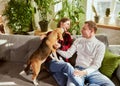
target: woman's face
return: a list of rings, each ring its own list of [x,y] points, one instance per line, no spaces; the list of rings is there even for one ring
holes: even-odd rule
[[[65,21],[67,22],[62,23],[64,22],[61,22],[61,26],[59,27],[64,28],[65,31],[69,31],[67,30],[70,29],[70,21]]]

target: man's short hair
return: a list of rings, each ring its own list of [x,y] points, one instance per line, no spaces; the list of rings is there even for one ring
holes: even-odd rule
[[[93,28],[96,33],[97,29],[97,26],[95,22],[91,21],[85,21],[85,24],[88,24],[89,29],[92,29]]]

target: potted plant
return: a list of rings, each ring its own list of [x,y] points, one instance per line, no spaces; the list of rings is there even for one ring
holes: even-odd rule
[[[72,32],[76,31],[76,34],[80,34],[80,30],[81,26],[84,22],[85,18],[85,10],[83,6],[84,2],[84,0],[82,3],[82,0],[71,0],[71,2],[70,2],[67,0],[62,0],[62,9],[56,13],[54,18],[55,22],[58,22],[61,18],[66,17],[70,18],[71,20],[71,27],[69,31],[71,32],[69,33],[74,33]]]
[[[6,16],[6,17],[8,21],[7,25],[14,35],[15,34],[27,34],[28,31],[33,30],[32,25],[32,17],[33,19],[32,15],[32,11],[33,13],[32,8],[30,4],[30,0],[10,0],[7,5],[7,6],[4,11],[4,14],[2,15]]]
[[[94,6],[95,5],[92,5],[92,9],[95,15],[94,16],[94,20],[97,24],[99,21],[99,16]]]
[[[43,32],[47,31],[49,22],[51,21],[47,19],[49,18],[46,16],[51,15],[52,15],[53,11],[52,6],[53,6],[58,2],[60,1],[56,1],[55,3],[55,0],[34,0],[37,4],[38,8],[37,9],[39,12],[39,16],[40,20],[39,23],[42,33]]]
[[[110,18],[110,8],[106,8],[105,13],[104,20],[104,24],[109,24],[111,16]]]

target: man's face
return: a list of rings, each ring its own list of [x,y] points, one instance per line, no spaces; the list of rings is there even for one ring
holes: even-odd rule
[[[88,24],[84,24],[81,30],[81,32],[82,36],[86,38],[90,38],[92,35],[92,30],[89,29]]]

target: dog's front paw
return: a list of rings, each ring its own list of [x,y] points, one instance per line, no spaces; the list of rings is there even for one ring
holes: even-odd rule
[[[38,80],[33,80],[34,85],[37,86],[39,85],[37,81]]]

